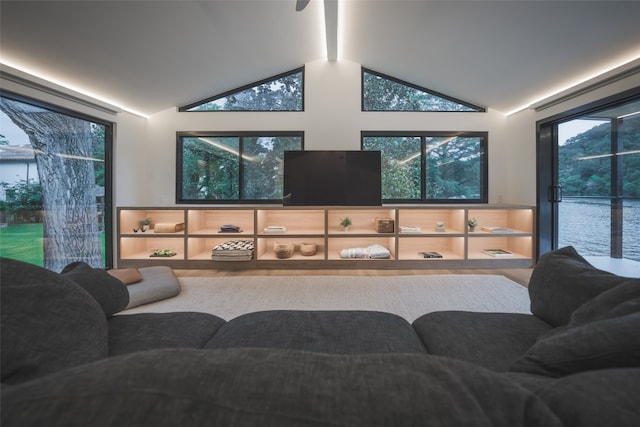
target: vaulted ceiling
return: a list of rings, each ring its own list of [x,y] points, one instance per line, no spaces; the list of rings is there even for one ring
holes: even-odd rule
[[[326,57],[322,0],[311,0],[304,10],[296,12],[296,0],[110,1],[1,1],[0,6],[0,62],[104,98],[115,104],[148,115],[204,98]],[[604,70],[640,58],[640,1],[524,1],[339,0],[339,61],[349,61],[475,104],[505,113]]]

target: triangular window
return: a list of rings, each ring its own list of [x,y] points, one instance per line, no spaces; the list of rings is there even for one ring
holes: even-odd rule
[[[186,106],[180,107],[179,111],[183,112],[206,111],[304,111],[304,66],[291,71],[240,87]]]
[[[436,92],[362,67],[362,111],[413,111],[436,112],[485,112],[486,109]]]

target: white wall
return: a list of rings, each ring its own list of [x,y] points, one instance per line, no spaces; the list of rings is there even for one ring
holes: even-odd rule
[[[384,130],[489,131],[489,198],[491,203],[511,203],[509,192],[510,154],[513,142],[506,133],[507,121],[503,114],[490,110],[486,113],[403,113],[361,112],[360,84],[361,69],[359,64],[346,61],[333,62],[317,61],[305,65],[305,112],[227,112],[221,113],[201,112],[179,113],[175,107],[149,117],[142,140],[137,125],[132,130],[135,135],[129,135],[121,125],[118,134],[116,160],[118,179],[115,191],[115,205],[120,206],[170,206],[175,204],[175,179],[176,131],[259,131],[286,130],[305,131],[305,149],[359,149],[361,130]],[[203,99],[213,94],[202,93]],[[132,164],[131,157],[139,159]]]

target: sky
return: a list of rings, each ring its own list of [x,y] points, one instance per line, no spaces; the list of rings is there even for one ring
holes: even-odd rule
[[[28,137],[25,132],[15,125],[4,112],[0,111],[0,134],[2,135],[9,141],[10,145],[29,145],[30,143]]]

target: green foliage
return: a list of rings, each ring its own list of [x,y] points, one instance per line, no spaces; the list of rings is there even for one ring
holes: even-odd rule
[[[0,203],[0,210],[8,212],[31,211],[41,211],[43,208],[41,186],[38,182],[23,180],[21,180],[13,184],[1,183],[0,184],[4,189],[6,195],[6,199]]]
[[[283,163],[284,151],[291,150],[300,150],[302,146],[301,137],[276,137],[264,136],[264,137],[243,138],[243,152],[245,156],[243,160],[243,176],[242,199],[275,200],[282,199],[283,179]]]
[[[363,111],[432,111],[461,112],[478,111],[478,109],[446,98],[429,92],[428,90],[401,83],[392,79],[383,77],[382,75],[374,74],[365,71],[363,74]]]
[[[303,74],[301,70],[281,77],[231,94],[225,97],[215,99],[192,108],[188,111],[301,111],[303,107],[302,103],[303,95]]]
[[[183,151],[182,166],[183,170],[182,187],[182,198],[194,200],[237,200],[239,196],[239,157],[229,151],[239,152],[239,137],[228,137],[224,138],[183,138]],[[215,139],[215,143],[221,145],[217,146],[207,143],[208,139]],[[219,146],[228,148],[223,149]]]
[[[481,194],[481,137],[426,137],[426,180],[424,184],[426,199],[478,199]],[[368,136],[363,139],[363,150],[379,150],[382,154],[382,195],[384,200],[421,200],[421,137],[401,136],[378,137]]]
[[[421,171],[421,141],[420,137],[397,137],[365,137],[363,141],[363,149],[367,151],[381,151],[382,156],[382,199],[387,200],[395,199],[410,200],[419,200],[421,196],[421,185],[420,181]]]
[[[558,168],[559,174],[559,182],[563,189],[563,195],[567,197],[594,196],[611,196],[611,178],[612,162],[620,158],[622,162],[622,178],[623,196],[628,197],[640,197],[640,153],[633,153],[621,156],[605,156],[611,153],[611,127],[609,123],[604,123],[568,139],[566,143],[559,148]],[[619,130],[619,134],[622,138],[623,151],[633,151],[640,150],[640,118],[631,118],[624,121]]]
[[[182,138],[182,200],[282,200],[283,174],[283,158],[285,150],[301,150],[303,141],[300,136],[222,137],[209,136],[200,138],[188,137]]]

